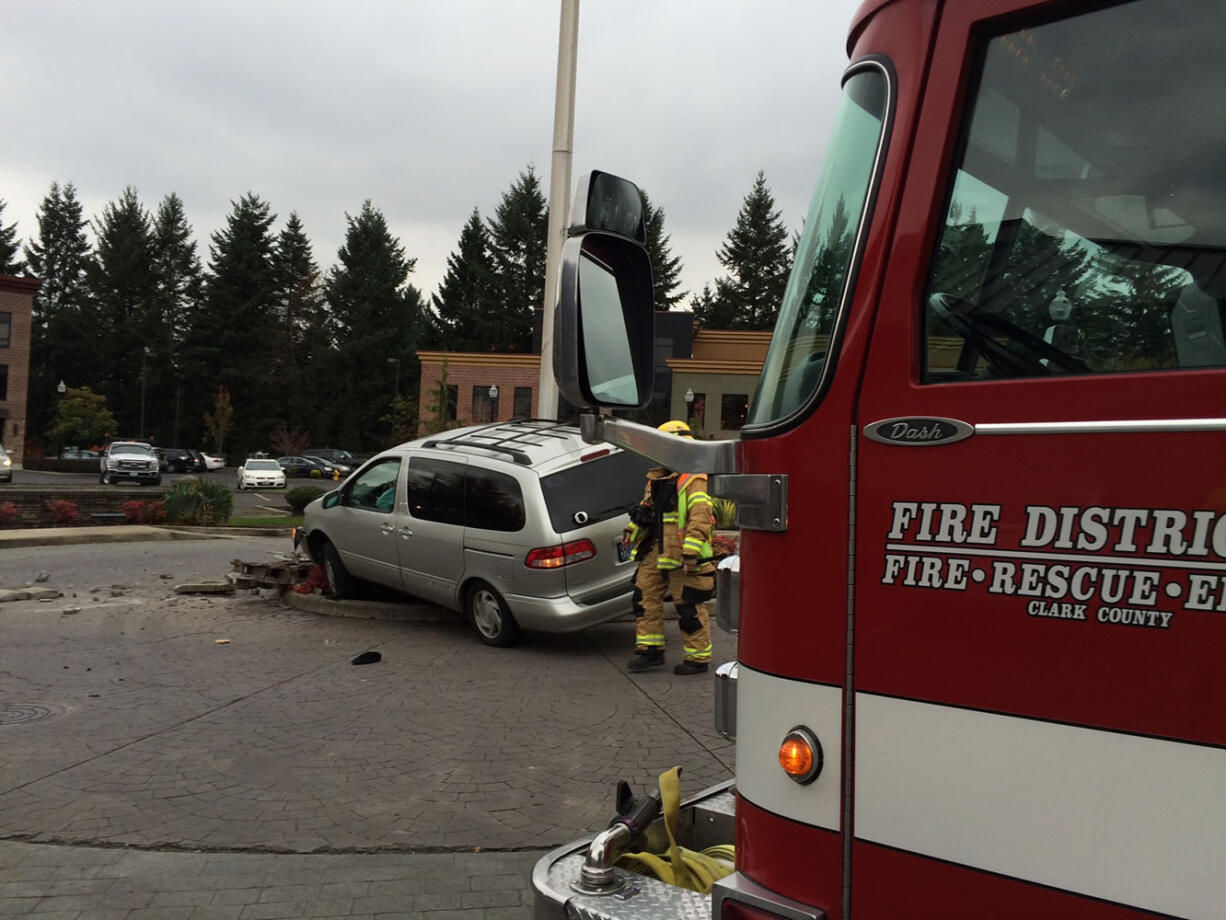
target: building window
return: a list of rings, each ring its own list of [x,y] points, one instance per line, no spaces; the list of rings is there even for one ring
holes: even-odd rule
[[[472,415],[474,423],[490,423],[496,421],[498,416],[498,396],[490,397],[490,390],[492,389],[489,385],[473,386],[472,405]]]
[[[458,385],[448,385],[446,389],[447,397],[446,418],[453,421],[457,419],[458,405]]]
[[[687,422],[694,430],[699,431],[704,430],[705,423],[706,393],[693,392],[692,397],[692,401],[688,401],[687,411],[689,416]]]
[[[748,406],[748,396],[744,394],[723,394],[721,402],[721,430],[740,430],[745,423]]]
[[[533,391],[531,387],[514,387],[514,396],[513,417],[520,418],[530,418],[532,414],[532,399]]]
[[[11,339],[11,314],[6,312],[0,312],[0,347],[9,347]]]

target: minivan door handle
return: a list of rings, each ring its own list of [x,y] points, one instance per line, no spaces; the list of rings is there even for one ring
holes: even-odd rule
[[[389,522],[384,522],[380,527],[381,532],[385,534],[389,534],[394,533],[396,529],[395,525]]]
[[[400,528],[399,532],[402,538],[406,539],[413,536],[413,532],[409,526],[405,525]]]

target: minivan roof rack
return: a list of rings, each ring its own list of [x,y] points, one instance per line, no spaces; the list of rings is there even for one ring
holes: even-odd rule
[[[450,438],[434,438],[423,443],[423,447],[431,448],[450,447],[465,447],[480,448],[507,455],[518,465],[531,465],[531,458],[520,446],[527,447],[537,445],[542,442],[530,439],[542,437],[563,440],[569,436],[560,429],[569,429],[572,434],[576,428],[574,424],[555,420],[524,418],[492,423]]]

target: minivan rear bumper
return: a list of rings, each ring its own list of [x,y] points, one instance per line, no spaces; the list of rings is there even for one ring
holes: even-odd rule
[[[590,604],[580,604],[568,595],[556,597],[537,597],[507,594],[504,598],[522,629],[546,632],[569,632],[606,622],[632,613],[632,588],[628,585],[626,591],[611,598]]]

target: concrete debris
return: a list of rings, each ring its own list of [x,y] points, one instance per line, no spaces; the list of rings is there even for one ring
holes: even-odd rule
[[[40,571],[35,578],[35,583],[42,583],[48,581],[50,577],[49,573],[44,571]]]
[[[30,600],[49,600],[63,596],[59,590],[52,588],[39,588],[27,587],[19,589],[0,590],[0,602]]]
[[[234,592],[236,586],[227,582],[201,582],[176,585],[173,590],[179,594],[230,594]]]

